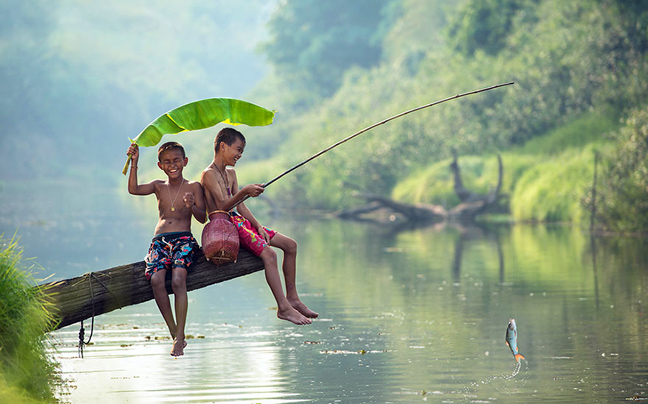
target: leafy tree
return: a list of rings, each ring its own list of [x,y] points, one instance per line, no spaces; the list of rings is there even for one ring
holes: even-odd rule
[[[377,64],[381,58],[381,41],[386,31],[384,27],[383,11],[390,0],[359,0],[352,2],[344,0],[287,0],[280,4],[268,24],[272,39],[259,47],[280,74],[290,77],[293,89],[305,88],[320,96],[330,96],[340,86],[345,71],[352,66],[368,68]],[[300,102],[308,102],[305,96]]]
[[[536,0],[472,0],[463,4],[450,25],[448,31],[452,46],[465,55],[472,56],[477,50],[481,50],[490,55],[495,55],[507,46],[507,38],[514,27],[513,20],[522,10],[530,8]],[[536,18],[531,12],[528,17]]]

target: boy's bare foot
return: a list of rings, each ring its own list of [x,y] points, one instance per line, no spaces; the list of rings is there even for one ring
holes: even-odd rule
[[[302,302],[299,300],[295,300],[297,301],[289,301],[293,308],[294,308],[307,318],[312,318],[310,319],[316,318],[318,317],[318,313],[311,310]]]
[[[181,340],[182,344],[176,337],[174,340],[172,349],[170,354],[175,357],[184,355],[184,349],[187,345],[187,341],[183,339]]]
[[[286,320],[298,325],[302,325],[311,324],[313,321],[306,317],[294,308],[291,307],[285,310],[277,310],[277,317],[281,319]]]

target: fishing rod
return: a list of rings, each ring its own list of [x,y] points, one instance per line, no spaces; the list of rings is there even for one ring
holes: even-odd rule
[[[437,105],[448,101],[475,94],[515,84],[513,82],[507,82],[476,90],[459,94],[427,104],[405,111],[371,125],[349,136],[326,148],[305,160],[294,166],[262,185],[262,187],[266,188],[270,185],[291,172],[304,165],[325,153],[338,146],[376,127],[384,124],[398,118],[417,111]],[[240,201],[235,204],[232,208],[243,202],[250,197],[246,196]]]

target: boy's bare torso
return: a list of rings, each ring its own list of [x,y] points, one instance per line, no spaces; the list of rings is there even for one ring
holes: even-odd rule
[[[208,213],[222,209],[224,202],[238,191],[236,176],[233,169],[226,169],[222,173],[212,164],[202,172],[200,181],[203,186],[207,211]]]
[[[155,229],[155,234],[175,232],[187,232],[191,230],[192,210],[185,205],[184,198],[186,193],[197,194],[196,187],[200,187],[200,183],[193,181],[188,181],[183,179],[180,184],[169,183],[169,181],[157,180],[154,182],[155,188],[155,192],[158,202],[159,219]]]

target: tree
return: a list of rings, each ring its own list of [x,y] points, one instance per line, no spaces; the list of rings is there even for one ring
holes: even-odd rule
[[[458,51],[468,56],[472,56],[477,50],[482,50],[486,53],[493,56],[506,47],[507,36],[513,28],[513,20],[529,1],[525,0],[473,0],[465,3],[461,8],[450,25],[448,32],[453,47]],[[530,12],[529,16],[534,15]]]
[[[268,24],[272,39],[259,47],[278,72],[292,78],[291,84],[297,88],[307,88],[319,96],[330,96],[340,86],[345,71],[354,65],[366,68],[376,65],[380,61],[382,40],[386,31],[383,27],[383,10],[390,0],[359,0],[352,2],[344,0],[286,0],[280,4]]]

